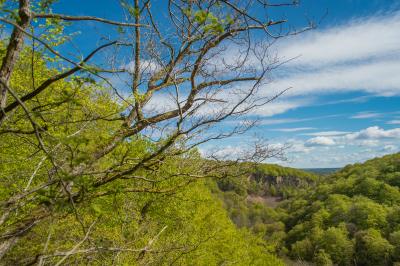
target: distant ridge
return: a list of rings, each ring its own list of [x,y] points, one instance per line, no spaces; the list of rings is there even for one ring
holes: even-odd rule
[[[302,170],[318,174],[330,174],[335,172],[341,169],[342,168],[301,168],[301,170]]]

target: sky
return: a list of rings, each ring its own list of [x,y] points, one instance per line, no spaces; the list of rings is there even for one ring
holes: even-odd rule
[[[272,73],[272,81],[264,89],[266,95],[291,87],[291,89],[275,101],[250,113],[259,120],[258,125],[245,134],[206,144],[200,147],[202,152],[217,149],[220,154],[234,154],[244,148],[249,140],[257,138],[267,139],[272,147],[290,146],[286,151],[287,160],[283,161],[272,159],[268,161],[298,168],[316,168],[337,167],[400,151],[400,3],[396,1],[374,0],[302,0],[296,9],[277,11],[272,16],[288,18],[291,26],[301,28],[309,19],[317,22],[317,29],[277,41],[274,50],[282,60],[295,58]],[[116,1],[108,0],[67,0],[60,0],[53,11],[71,14],[89,14],[115,19],[120,15]],[[91,42],[99,32],[94,31],[79,37],[82,50],[90,49]],[[232,125],[228,121],[219,126],[228,129]]]
[[[323,17],[316,30],[295,36],[278,43],[276,49],[279,56],[284,59],[297,58],[279,69],[266,90],[279,90],[291,87],[289,91],[272,103],[254,112],[261,117],[259,125],[246,135],[238,136],[233,140],[227,140],[222,143],[220,153],[233,154],[243,148],[242,141],[253,136],[265,138],[273,145],[280,146],[287,145],[292,147],[286,150],[287,161],[269,160],[277,163],[294,167],[307,168],[341,167],[350,163],[361,162],[374,157],[400,151],[400,17],[399,6],[393,1],[359,1],[341,0],[339,1],[302,1],[303,16],[297,12],[294,23],[301,24],[304,14],[313,18]]]

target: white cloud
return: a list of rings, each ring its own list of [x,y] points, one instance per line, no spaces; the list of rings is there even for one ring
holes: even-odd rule
[[[302,135],[317,136],[307,140],[305,144],[309,146],[316,145],[323,145],[328,146],[336,144],[338,145],[353,146],[374,147],[388,145],[387,141],[394,140],[400,140],[400,128],[390,129],[386,130],[381,128],[377,126],[373,126],[354,132],[332,131],[309,133],[302,134]]]
[[[282,119],[267,119],[260,121],[259,125],[275,125],[280,124],[295,123],[305,121],[304,119],[303,119],[286,118]]]
[[[283,60],[299,56],[276,70],[275,77],[268,75],[274,81],[260,88],[258,96],[272,96],[285,89],[292,88],[274,102],[253,110],[248,114],[269,117],[305,106],[364,101],[373,96],[385,96],[400,95],[400,33],[400,12],[396,13],[374,15],[357,19],[341,25],[328,27],[283,39],[282,43],[278,42],[276,48],[279,57]],[[343,92],[355,92],[355,90],[369,94],[359,97],[326,103],[318,101],[318,95],[324,95],[337,94]],[[228,63],[244,56],[236,47],[230,47],[226,52],[222,53],[212,63],[217,64],[222,58]],[[141,70],[145,74],[149,74],[161,68],[157,62],[153,61],[142,60]],[[281,119],[279,120],[263,120],[261,124],[268,125],[309,121],[305,119]],[[159,108],[169,109],[171,103],[163,98],[160,105],[155,99],[151,104],[151,109]],[[220,110],[211,105],[198,110],[207,113],[212,113]],[[367,118],[378,117],[373,113],[357,114],[352,118]],[[254,55],[250,55],[248,63],[255,67],[259,64],[259,60],[255,60]],[[130,62],[125,67],[129,72],[133,70],[134,62]],[[163,105],[166,100],[167,102],[167,108]]]
[[[305,133],[301,135],[316,136],[338,136],[345,135],[351,132],[345,131],[323,131],[321,132]]]
[[[271,76],[272,82],[261,87],[258,96],[264,97],[270,97],[287,88],[292,88],[275,101],[253,110],[248,114],[269,117],[302,107],[319,104],[318,96],[359,91],[369,94],[351,99],[345,99],[335,102],[321,104],[333,104],[342,102],[365,101],[371,97],[400,95],[400,35],[400,12],[361,18],[345,24],[308,32],[291,37],[278,44],[276,48],[279,56],[284,60],[301,55],[298,59],[289,62],[276,70],[275,77]],[[243,55],[234,47],[219,55],[227,62],[232,61]],[[160,69],[160,65],[156,62],[142,60],[142,72],[150,73]],[[279,120],[264,120],[260,124],[268,125],[299,122],[309,120],[289,119],[281,119]],[[208,114],[220,110],[214,106],[210,105],[198,110]],[[378,117],[377,113],[360,114],[352,116],[357,119]],[[255,68],[259,62],[250,56],[249,62]],[[132,71],[133,61],[125,66]],[[152,101],[156,104],[151,107],[161,107],[157,102]]]
[[[331,146],[336,144],[334,140],[332,138],[323,136],[317,136],[319,137],[312,138],[307,141],[305,145],[310,147],[313,146]]]
[[[312,121],[316,120],[332,118],[336,117],[340,117],[342,115],[325,115],[327,116],[322,116],[303,118],[292,118],[274,119],[265,119],[260,121],[260,124],[263,125],[274,125],[281,124],[296,123],[301,122]]]
[[[280,47],[279,53],[287,59],[301,56],[296,60],[291,61],[290,64],[303,66],[320,67],[324,65],[329,65],[378,58],[388,57],[399,51],[400,43],[400,13],[393,13],[382,15],[375,15],[354,20],[349,23],[332,28],[311,31],[306,34],[295,36],[294,38],[288,39]]]
[[[297,132],[301,131],[312,130],[316,128],[310,127],[298,127],[296,128],[284,128],[272,129],[273,131],[286,132]]]
[[[280,99],[286,97],[284,101],[273,103],[252,111],[252,114],[264,116],[274,116],[300,107],[318,104],[315,96],[352,92],[363,92],[368,94],[357,98],[348,100],[342,98],[341,102],[364,101],[371,97],[400,95],[400,30],[400,12],[395,13],[374,14],[369,17],[362,17],[341,25],[324,28],[285,38],[278,42],[275,48],[278,56],[283,61],[296,57],[273,72],[267,77],[272,79],[271,83],[264,85],[260,91],[260,96],[270,97],[291,87]],[[245,56],[238,47],[232,46],[211,61],[218,66],[222,61],[232,63]],[[258,68],[259,62],[253,54],[249,54],[247,66]],[[275,58],[275,51],[270,48],[271,58]],[[315,99],[310,99],[311,94]]]
[[[270,159],[266,162],[272,162],[293,167],[307,168],[324,167],[341,167],[350,163],[361,162],[371,158],[382,156],[390,153],[399,152],[400,142],[400,128],[387,130],[374,126],[354,132],[347,133],[338,131],[338,132],[331,131],[328,135],[327,131],[321,131],[321,135],[307,139],[297,137],[285,140],[284,138],[276,139],[272,139],[270,143],[271,147],[282,147],[283,143],[290,148],[286,150],[287,161],[280,161],[277,159]],[[233,144],[228,142],[224,147],[209,146],[209,149],[216,151],[219,156],[232,158],[239,156],[245,147],[243,144],[244,139],[240,139],[240,143]]]
[[[284,95],[295,99],[300,96],[304,99],[310,96],[327,95],[352,92],[361,92],[369,94],[360,97],[392,96],[400,94],[400,39],[400,12],[361,18],[352,21],[346,24],[314,31],[289,38],[277,46],[278,55],[284,60],[300,56],[300,57],[289,62],[278,70],[272,83],[266,85],[265,95],[274,94],[287,88],[292,88]],[[370,118],[378,116],[371,114],[359,114],[353,118]],[[304,106],[318,102],[313,100]],[[364,97],[357,99],[366,101]],[[346,102],[346,98],[341,101]]]
[[[148,60],[141,60],[140,63],[140,70],[142,73],[149,74],[153,73],[161,69],[162,67],[160,64],[154,61]],[[124,69],[130,73],[134,73],[135,61],[130,61],[126,66],[125,64]]]
[[[390,120],[392,121],[388,121],[387,124],[398,125],[400,125],[400,120]]]
[[[373,139],[364,139],[366,140],[361,140],[357,142],[358,146],[363,147],[376,147],[381,146],[381,142],[379,140]]]
[[[375,62],[366,62],[363,64],[339,66],[332,66],[326,69],[322,69],[314,71],[297,73],[278,80],[268,85],[272,94],[290,87],[292,88],[284,95],[297,96],[329,94],[333,94],[343,92],[347,92],[362,91],[376,95],[385,96],[400,95],[400,64],[400,60],[384,60]]]
[[[328,137],[326,136],[320,136],[301,141],[302,140],[293,141],[296,145],[295,149],[288,151],[288,156],[293,160],[287,165],[298,167],[339,167],[350,163],[361,162],[371,158],[382,156],[391,153],[398,152],[400,145],[400,129],[388,130],[382,129],[378,127],[371,127],[352,133]]]
[[[387,130],[381,128],[377,126],[372,126],[374,127],[369,127],[358,132],[353,133],[346,135],[346,138],[350,140],[355,140],[374,139],[395,138],[400,138],[400,128],[391,129]]]
[[[338,100],[334,100],[326,103],[320,104],[323,105],[328,105],[326,104],[332,105],[344,103],[364,103],[374,97],[370,95],[363,95],[365,96],[361,96],[352,98]]]
[[[350,117],[350,118],[357,119],[363,119],[374,118],[381,117],[382,115],[381,113],[371,112],[361,112],[357,114]]]
[[[288,143],[290,146],[290,150],[289,148],[288,153],[289,155],[293,153],[296,154],[309,154],[312,150],[313,152],[314,147],[308,146],[306,146],[304,142],[299,140],[292,140],[288,141]]]
[[[235,159],[240,156],[243,152],[244,147],[242,146],[235,146],[227,145],[229,146],[222,147],[218,150],[217,151],[213,151],[213,155],[219,158],[230,159]],[[206,152],[203,153],[206,154]]]
[[[280,101],[277,100],[257,108],[252,111],[252,114],[268,117],[283,113],[284,113],[290,110],[295,109],[301,106],[307,105],[309,101],[301,100],[294,100],[288,101],[290,100]]]
[[[152,96],[152,97],[148,103],[144,106],[144,111],[146,112],[153,113],[159,113],[169,111],[177,108],[176,99],[171,95],[167,93],[157,93]]]
[[[354,132],[332,131],[309,133],[301,134],[303,135],[316,136],[305,141],[305,145],[309,147],[314,146],[333,146],[337,147],[342,146],[342,148],[349,147],[381,147],[393,145],[392,141],[397,142],[400,140],[400,128],[390,129],[386,130],[381,128],[377,126],[373,126]]]

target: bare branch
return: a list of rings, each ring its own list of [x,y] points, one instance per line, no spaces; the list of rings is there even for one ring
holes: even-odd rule
[[[106,19],[98,17],[92,16],[75,16],[60,14],[56,14],[52,13],[48,14],[40,13],[33,13],[33,17],[36,18],[45,18],[58,19],[68,21],[94,21],[103,23],[108,24],[125,27],[148,27],[149,25],[142,24],[136,23],[132,23],[120,22]]]
[[[66,252],[62,259],[59,260],[55,265],[55,266],[59,266],[60,265],[70,256],[75,253],[78,248],[87,240],[89,236],[91,231],[97,220],[95,220],[89,227],[83,239],[74,246],[70,251]]]

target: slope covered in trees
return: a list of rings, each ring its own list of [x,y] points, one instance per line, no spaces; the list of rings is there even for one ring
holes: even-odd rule
[[[337,173],[327,177],[325,181],[321,183],[314,188],[294,197],[283,204],[282,209],[288,214],[283,220],[286,226],[287,235],[284,241],[290,256],[294,259],[313,261],[320,265],[336,264],[341,265],[391,265],[395,262],[400,262],[400,174],[400,154],[393,154],[381,158],[370,160],[362,164],[349,165]]]
[[[292,261],[306,261],[321,265],[392,265],[400,261],[400,154],[394,154],[368,161],[362,164],[349,165],[337,172],[328,176],[318,176],[298,170],[273,165],[259,164],[249,168],[246,174],[232,176],[219,180],[210,188],[222,199],[231,219],[238,227],[249,228],[253,233],[267,242],[275,253],[283,258],[288,258]],[[249,165],[241,165],[242,169]]]
[[[119,146],[116,152],[105,160],[99,160],[89,173],[76,176],[63,172],[57,173],[64,178],[54,178],[54,164],[74,165],[88,158],[98,143],[106,139],[119,122],[118,115],[124,106],[113,99],[109,91],[85,78],[78,78],[59,83],[24,106],[35,111],[32,115],[39,130],[43,145],[53,145],[53,149],[48,151],[55,157],[55,161],[47,161],[47,156],[38,152],[38,147],[33,144],[37,138],[29,120],[24,119],[26,113],[22,108],[15,112],[5,123],[6,127],[0,131],[0,169],[1,235],[3,240],[10,239],[15,233],[19,236],[2,259],[0,265],[113,265],[197,265],[217,265],[226,264],[249,265],[281,265],[281,261],[271,254],[269,246],[263,240],[244,229],[240,230],[231,222],[220,200],[210,193],[201,174],[206,171],[212,172],[212,163],[202,160],[195,149],[184,153],[179,152],[179,146],[174,146],[167,151],[169,155],[139,171],[134,175],[129,175],[99,190],[95,188],[100,180],[97,176],[104,168],[110,168],[108,175],[122,172],[128,168],[115,169],[126,159],[131,163],[146,156],[157,149],[157,145],[143,138],[132,138]],[[18,94],[25,94],[30,78],[26,71],[31,59],[28,51],[24,50],[10,83]],[[55,72],[43,64],[36,66],[36,82],[42,82]],[[9,229],[22,227],[35,221],[29,231],[9,231]],[[40,184],[59,183],[61,188],[46,189]],[[4,47],[0,48],[0,55],[4,54]],[[201,175],[192,177],[193,172]],[[108,130],[103,130],[106,124]]]
[[[218,196],[222,200],[231,220],[240,228],[248,228],[252,233],[265,241],[273,251],[279,254],[286,254],[281,250],[284,248],[282,244],[286,236],[284,220],[287,215],[285,211],[276,207],[284,200],[300,193],[310,187],[313,187],[319,181],[320,177],[312,173],[271,164],[257,164],[243,163],[232,167],[231,165],[229,174],[225,177],[218,180],[212,180],[209,185],[212,192]]]

